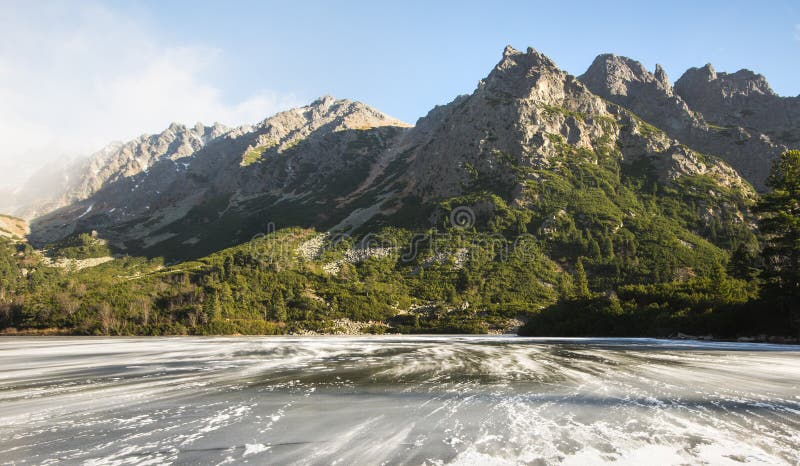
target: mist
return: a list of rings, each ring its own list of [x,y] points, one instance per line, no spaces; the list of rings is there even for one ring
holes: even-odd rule
[[[191,125],[199,121],[208,124],[218,121],[231,126],[258,121],[278,111],[296,106],[301,100],[293,94],[281,94],[269,89],[257,89],[240,99],[231,99],[215,84],[213,77],[226,63],[224,51],[211,46],[179,43],[162,38],[151,26],[147,14],[133,7],[124,10],[96,3],[37,2],[29,4],[4,4],[4,16],[0,21],[0,114],[0,137],[3,142],[0,151],[0,211],[34,196],[45,195],[53,186],[54,178],[63,167],[100,149],[113,141],[125,141],[146,133],[160,132],[173,121]]]

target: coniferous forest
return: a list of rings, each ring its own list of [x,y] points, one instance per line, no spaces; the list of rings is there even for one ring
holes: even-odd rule
[[[521,335],[628,336],[712,335],[720,339],[762,335],[796,337],[800,319],[800,151],[787,151],[774,163],[766,194],[749,199],[721,191],[712,194],[752,214],[752,223],[719,216],[703,221],[701,206],[709,191],[702,178],[684,180],[681,189],[661,185],[648,174],[647,167],[626,165],[602,154],[580,154],[565,160],[569,170],[541,170],[536,174],[548,181],[537,186],[536,206],[512,207],[492,191],[477,189],[459,198],[445,199],[427,213],[442,218],[439,227],[421,230],[410,220],[403,226],[372,225],[369,232],[333,238],[307,228],[291,227],[268,232],[242,244],[197,259],[168,263],[162,258],[115,255],[114,260],[83,268],[81,262],[111,255],[103,241],[88,233],[78,234],[37,251],[23,240],[2,239],[0,245],[0,327],[7,333],[65,333],[90,335],[273,334],[352,331],[353,321],[362,333],[471,333],[502,332],[522,323]],[[471,209],[467,225],[452,221],[455,208],[488,204],[489,209]],[[392,224],[402,224],[402,211]],[[629,220],[620,221],[624,209]]]

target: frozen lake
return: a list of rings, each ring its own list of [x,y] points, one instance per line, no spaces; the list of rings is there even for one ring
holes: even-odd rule
[[[0,463],[119,464],[225,464],[482,464],[796,464],[800,463],[800,346],[711,343],[637,339],[542,339],[507,337],[384,337],[76,338],[34,337],[0,337]]]

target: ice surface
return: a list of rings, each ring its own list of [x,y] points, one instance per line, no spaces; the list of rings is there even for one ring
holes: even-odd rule
[[[0,462],[111,464],[215,464],[248,462],[252,464],[603,464],[800,464],[800,348],[789,346],[634,339],[544,339],[505,337],[429,337],[109,338],[0,338]]]

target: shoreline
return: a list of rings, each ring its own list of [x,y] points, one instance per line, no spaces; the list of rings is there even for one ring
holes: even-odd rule
[[[519,335],[515,333],[484,333],[480,334],[460,333],[384,333],[380,334],[372,333],[344,333],[340,332],[322,333],[312,331],[304,332],[280,334],[216,334],[212,335],[192,334],[138,335],[90,335],[75,333],[65,329],[52,329],[30,330],[0,331],[0,338],[27,337],[61,337],[84,338],[140,338],[147,339],[156,338],[241,337],[245,338],[272,337],[324,338],[329,337],[372,337],[376,338],[413,337],[517,337],[521,339],[535,339],[539,340],[560,339],[645,339],[682,342],[733,343],[796,346],[800,346],[800,339],[793,337],[773,336],[761,335],[753,337],[720,338],[705,336],[694,336],[682,334],[666,336],[562,336],[557,335],[532,337]]]

